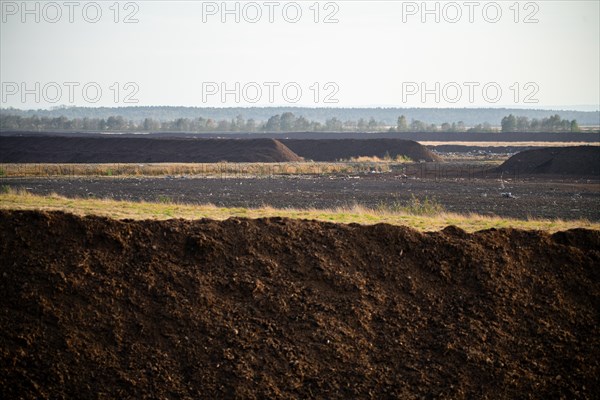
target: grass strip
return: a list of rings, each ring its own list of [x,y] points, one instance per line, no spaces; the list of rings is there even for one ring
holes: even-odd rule
[[[63,211],[82,216],[89,215],[105,216],[115,219],[153,219],[160,220],[177,218],[186,219],[198,219],[205,218],[220,220],[236,217],[250,218],[281,217],[297,219],[305,219],[347,224],[354,223],[369,225],[380,223],[406,226],[422,231],[438,231],[449,225],[454,225],[469,232],[493,228],[513,228],[553,232],[576,228],[584,228],[600,230],[600,223],[586,220],[536,219],[523,220],[473,214],[463,215],[441,211],[430,215],[416,215],[405,210],[374,209],[358,205],[349,207],[329,209],[301,209],[285,208],[281,209],[265,206],[258,208],[220,207],[210,204],[196,205],[188,204],[121,201],[109,199],[98,199],[68,198],[54,194],[42,196],[22,191],[11,190],[0,193],[0,209],[11,210],[22,210]]]

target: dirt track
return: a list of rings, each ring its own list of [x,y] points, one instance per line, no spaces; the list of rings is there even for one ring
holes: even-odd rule
[[[0,305],[0,394],[2,398],[311,398],[595,398],[600,390],[600,232],[580,230],[554,234],[496,229],[469,235],[453,227],[431,235],[388,225],[364,227],[278,219],[211,221],[120,222],[96,217],[80,218],[60,213],[0,212]]]

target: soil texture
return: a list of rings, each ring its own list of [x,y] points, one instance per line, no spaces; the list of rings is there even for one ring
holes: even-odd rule
[[[5,163],[139,163],[182,162],[212,163],[221,161],[236,162],[290,162],[303,160],[280,142],[273,139],[183,139],[128,137],[83,137],[21,136],[6,137],[0,136],[0,162]]]
[[[457,398],[502,399],[595,398],[600,391],[600,231],[577,230],[555,233],[513,230],[491,230],[468,234],[452,226],[436,233],[421,233],[404,227],[343,225],[276,218],[255,220],[235,219],[224,221],[119,221],[96,217],[79,217],[57,212],[0,212],[0,394],[3,399],[120,398],[236,398],[253,399],[276,398]]]

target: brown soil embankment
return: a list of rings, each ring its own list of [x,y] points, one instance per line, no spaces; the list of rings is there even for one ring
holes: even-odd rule
[[[513,230],[492,230],[469,234],[455,228],[425,234],[402,227],[345,225],[281,219],[209,221],[117,221],[96,217],[82,218],[63,213],[0,212],[0,371],[1,398],[369,398],[594,398],[600,390],[600,231],[576,230],[553,234]]]
[[[594,146],[573,146],[571,147],[552,147],[540,149],[527,150],[516,154],[506,161],[496,169],[499,172],[516,172],[520,174],[541,174],[564,175],[587,177],[596,177],[600,176],[600,147]]]
[[[333,139],[311,140],[280,140],[284,144],[297,154],[302,157],[316,161],[333,161],[349,159],[362,156],[383,158],[387,156],[394,158],[398,156],[405,156],[415,161],[440,161],[442,159],[424,146],[414,141],[398,139]]]
[[[0,137],[0,162],[7,163],[140,163],[185,162],[211,163],[223,161],[234,162],[278,162],[301,161],[299,157],[279,141],[272,139],[170,139],[119,137],[62,137],[40,136],[24,136],[20,137]]]

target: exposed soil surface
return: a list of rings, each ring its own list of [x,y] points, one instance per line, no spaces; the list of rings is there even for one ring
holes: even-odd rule
[[[443,170],[424,170],[422,179],[420,171],[414,170],[417,175],[405,178],[399,173],[326,176],[285,176],[257,178],[248,177],[216,178],[169,177],[159,178],[0,178],[0,185],[44,195],[55,193],[68,197],[90,197],[134,201],[144,200],[153,202],[169,200],[178,203],[201,204],[209,203],[226,207],[258,207],[269,205],[279,208],[326,208],[345,207],[359,204],[374,208],[382,206],[391,207],[409,202],[413,196],[421,200],[427,198],[437,200],[447,211],[465,214],[473,213],[525,219],[529,217],[542,218],[583,219],[600,221],[600,185],[598,180],[557,179],[513,176],[507,173],[502,176],[498,173],[494,178],[451,178],[435,179],[435,175],[446,175]],[[514,198],[503,197],[501,193],[511,193]]]
[[[366,140],[356,139],[324,139],[320,140],[281,140],[285,145],[297,154],[302,157],[316,161],[334,161],[362,156],[375,156],[383,159],[386,155],[395,158],[398,156],[405,156],[410,158],[415,161],[441,161],[441,158],[430,150],[415,141],[396,139],[370,139]]]
[[[382,158],[387,155],[393,157],[400,155],[409,157],[416,161],[441,161],[441,158],[425,147],[414,141],[394,139],[355,140],[351,139],[329,140],[285,140],[281,141],[273,139],[211,139],[181,138],[175,139],[159,138],[99,136],[89,137],[15,136],[0,136],[0,162],[21,163],[75,163],[146,162],[217,162],[221,161],[240,162],[274,162],[301,161],[302,157],[318,161],[333,161],[361,156],[376,156]]]
[[[502,164],[497,170],[510,172],[516,170],[523,174],[549,174],[560,175],[589,176],[600,177],[600,147],[594,146],[575,146],[573,147],[554,147],[539,149],[527,150],[514,155]]]
[[[0,136],[0,162],[9,163],[111,163],[182,162],[278,162],[301,161],[299,157],[280,142],[273,139],[249,139],[245,140],[229,139],[171,139],[119,137],[62,137],[40,136],[4,137]]]
[[[503,399],[526,398],[596,398],[600,388],[600,231],[576,230],[553,234],[512,230],[492,230],[468,234],[452,226],[440,232],[424,234],[402,227],[343,225],[281,219],[210,221],[117,221],[95,217],[81,218],[61,213],[14,212],[0,211],[0,325],[0,393],[2,398],[341,398],[476,398]]]

